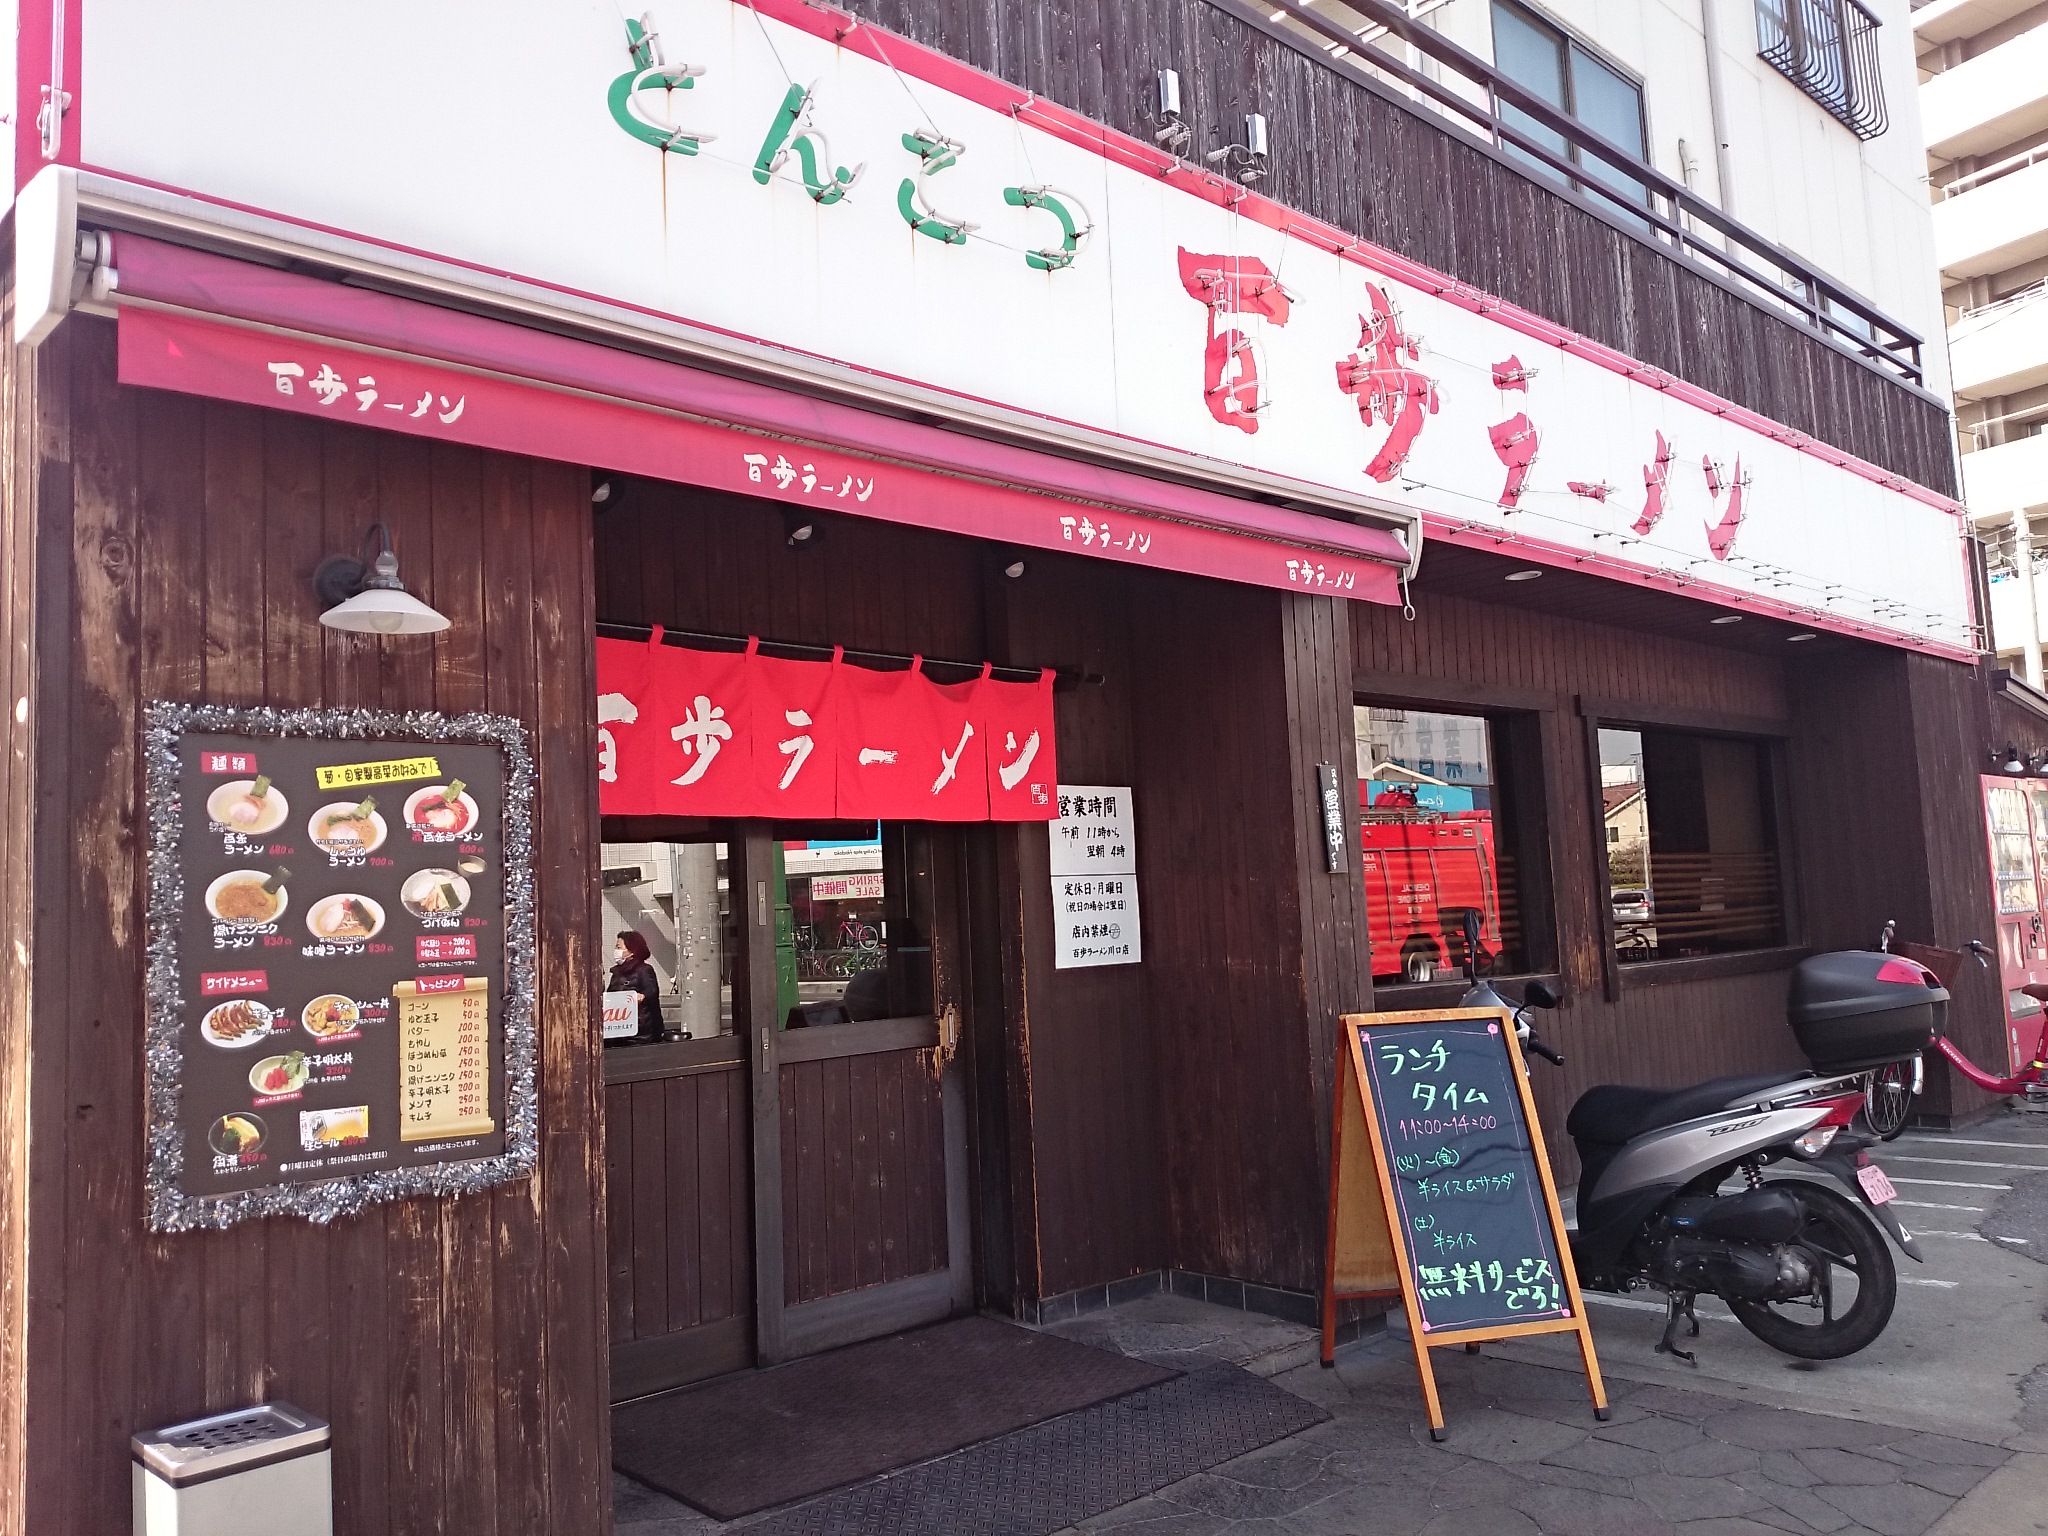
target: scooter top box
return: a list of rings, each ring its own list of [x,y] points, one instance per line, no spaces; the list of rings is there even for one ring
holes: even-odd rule
[[[1824,1071],[1855,1070],[1905,1058],[1929,1047],[1943,1027],[1949,994],[1932,973],[1913,961],[1889,953],[1854,951],[1817,954],[1797,964],[1791,977],[1787,1014],[1799,1045],[1815,1068]]]

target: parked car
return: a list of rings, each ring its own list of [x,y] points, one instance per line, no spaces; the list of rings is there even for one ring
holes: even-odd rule
[[[1614,920],[1618,925],[1648,923],[1654,919],[1654,903],[1651,891],[1641,888],[1615,888],[1611,893]]]

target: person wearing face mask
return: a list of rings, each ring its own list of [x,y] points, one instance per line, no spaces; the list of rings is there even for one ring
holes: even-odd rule
[[[645,939],[635,931],[625,930],[618,933],[614,949],[615,961],[605,989],[614,992],[632,991],[639,995],[638,1029],[632,1039],[637,1042],[657,1041],[662,1037],[664,1027],[659,998],[659,981],[650,961],[650,949]]]

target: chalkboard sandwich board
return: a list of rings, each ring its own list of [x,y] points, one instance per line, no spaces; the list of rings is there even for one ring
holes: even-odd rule
[[[1607,1404],[1552,1178],[1510,1013],[1497,1008],[1343,1015],[1341,1021],[1333,1137],[1329,1248],[1323,1290],[1323,1362],[1333,1363],[1338,1300],[1401,1295],[1434,1437],[1444,1439],[1444,1420],[1430,1361],[1430,1349],[1540,1333],[1576,1332],[1597,1418],[1608,1418]]]

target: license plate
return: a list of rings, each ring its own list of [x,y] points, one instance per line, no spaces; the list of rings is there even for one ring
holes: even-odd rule
[[[1876,1165],[1866,1165],[1857,1169],[1857,1178],[1866,1196],[1873,1205],[1880,1205],[1897,1198],[1898,1192],[1884,1171]]]

